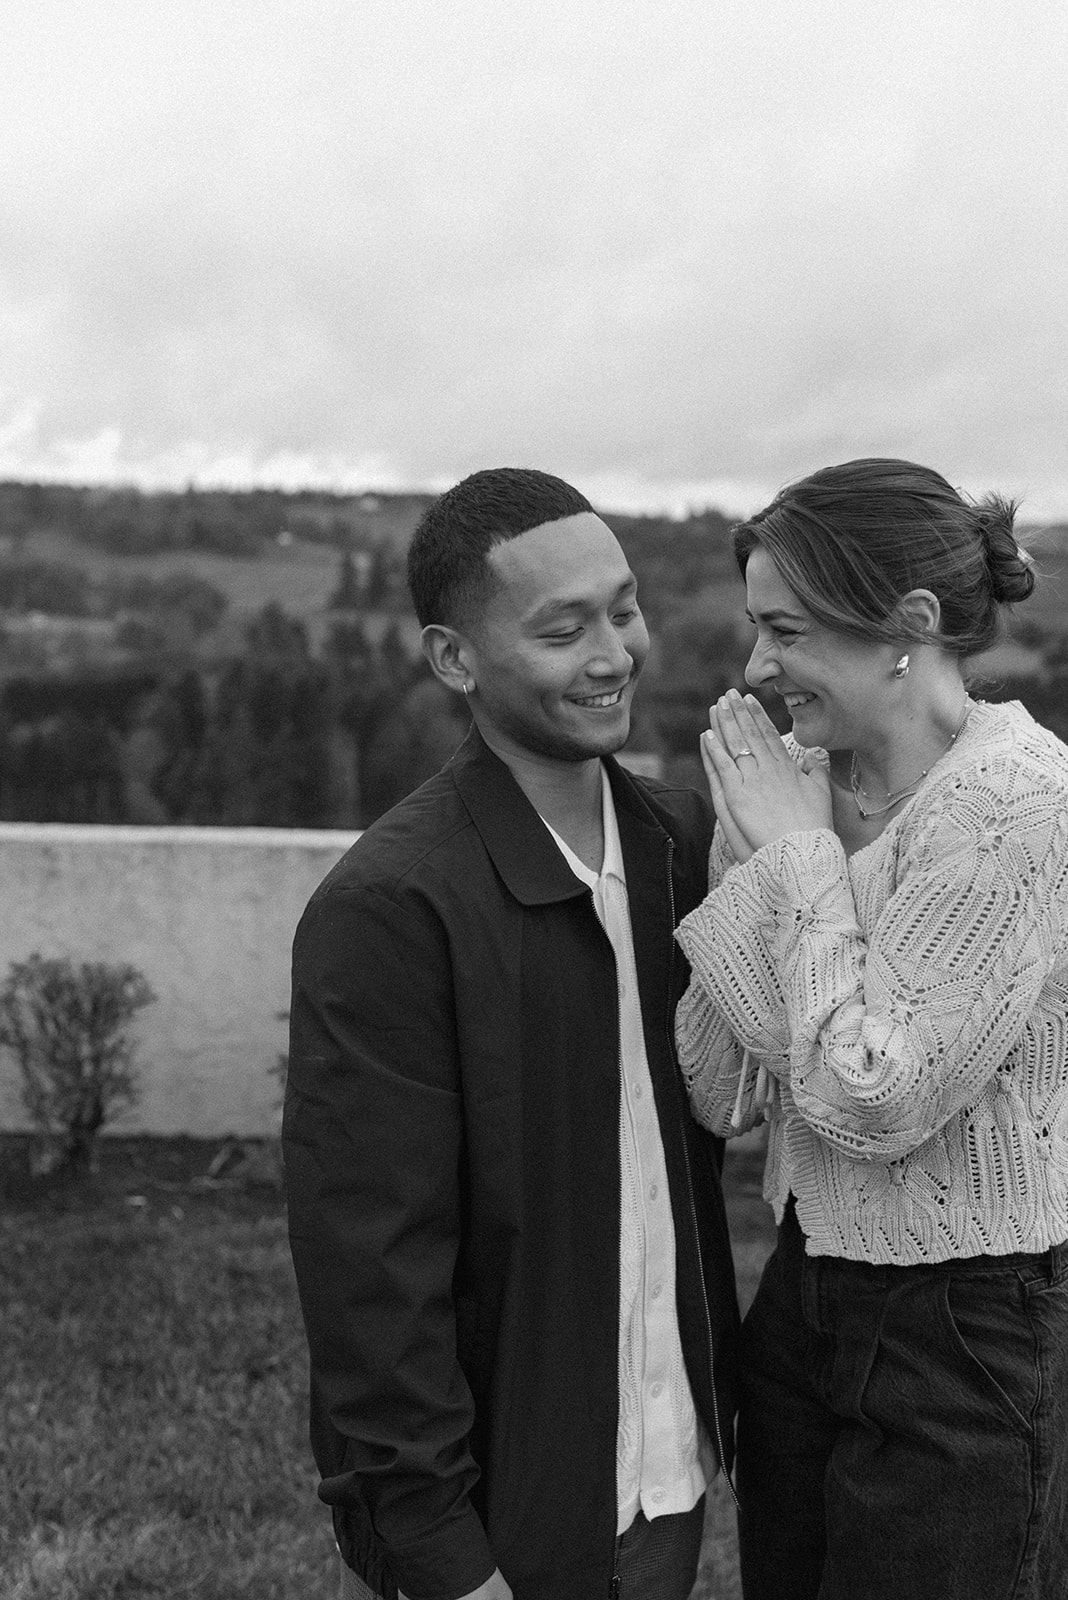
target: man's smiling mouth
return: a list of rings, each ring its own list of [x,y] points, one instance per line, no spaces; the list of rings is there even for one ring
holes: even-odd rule
[[[587,697],[572,697],[572,703],[587,708],[608,708],[620,702],[626,686],[625,684],[615,691]]]

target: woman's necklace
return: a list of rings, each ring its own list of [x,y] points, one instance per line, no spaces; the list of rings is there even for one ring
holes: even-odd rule
[[[850,785],[857,810],[862,820],[868,820],[885,814],[903,800],[915,794],[933,766],[954,746],[967,721],[972,705],[971,699],[966,699],[964,712],[960,722],[947,744],[928,768],[924,769],[910,785],[899,791],[888,793],[884,804],[872,807],[862,803],[862,795],[866,801],[869,797],[859,781],[859,767],[856,752],[852,754],[850,769]]]

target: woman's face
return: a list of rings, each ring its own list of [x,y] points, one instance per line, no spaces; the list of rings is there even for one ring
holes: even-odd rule
[[[794,736],[800,745],[835,750],[868,746],[887,709],[887,647],[829,630],[810,615],[779,574],[767,552],[757,544],[750,555],[746,567],[747,614],[757,629],[757,639],[745,671],[746,682],[753,688],[771,688],[782,697],[792,717]]]

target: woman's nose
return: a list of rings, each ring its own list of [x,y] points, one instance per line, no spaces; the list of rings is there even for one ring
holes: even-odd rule
[[[753,688],[757,688],[775,678],[778,673],[778,664],[763,644],[759,640],[755,645],[747,663],[744,674],[746,683]]]

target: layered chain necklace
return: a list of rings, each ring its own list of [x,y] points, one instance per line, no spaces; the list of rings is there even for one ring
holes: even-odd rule
[[[964,713],[955,731],[944,748],[930,765],[925,769],[907,786],[901,790],[886,795],[885,803],[875,806],[865,805],[870,798],[859,782],[859,765],[855,750],[852,755],[850,767],[850,785],[855,805],[862,820],[868,820],[883,815],[892,809],[903,800],[914,795],[934,765],[952,749],[964,728],[972,706],[970,699],[966,699]]]

